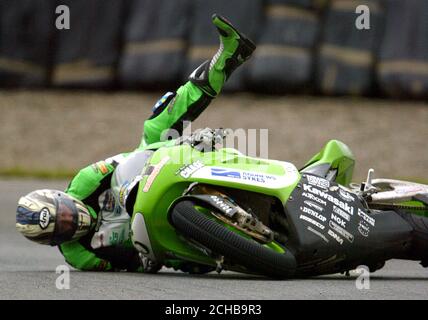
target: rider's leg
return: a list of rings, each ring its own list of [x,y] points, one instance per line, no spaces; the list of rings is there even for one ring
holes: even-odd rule
[[[211,60],[206,61],[191,74],[187,83],[182,86],[175,92],[169,92],[162,97],[157,103],[153,109],[153,114],[144,124],[144,133],[140,148],[152,143],[159,142],[164,131],[170,129],[176,129],[180,135],[183,130],[183,125],[187,121],[192,121],[198,117],[201,113],[220,92],[225,82],[230,76],[235,69],[250,57],[256,46],[221,16],[214,15],[212,19],[220,35],[220,47],[218,51]]]

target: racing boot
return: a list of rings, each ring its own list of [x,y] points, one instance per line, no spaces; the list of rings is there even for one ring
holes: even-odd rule
[[[220,15],[214,14],[211,19],[217,29],[220,36],[220,45],[219,49],[212,59],[204,62],[190,75],[189,80],[198,87],[211,98],[215,98],[220,92],[224,84],[236,68],[248,59],[256,48],[255,44],[243,34],[238,31],[230,22]]]

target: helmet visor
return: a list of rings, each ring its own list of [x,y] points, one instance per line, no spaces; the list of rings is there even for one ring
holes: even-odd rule
[[[55,198],[56,202],[56,215],[55,228],[53,234],[51,245],[58,245],[66,241],[69,241],[82,235],[82,231],[89,230],[91,223],[90,215],[84,205],[74,201],[67,196],[60,196]]]

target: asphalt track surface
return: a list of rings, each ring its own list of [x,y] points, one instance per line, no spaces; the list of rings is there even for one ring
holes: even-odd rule
[[[428,299],[428,269],[424,269],[416,262],[395,260],[388,262],[384,268],[370,276],[370,289],[358,290],[356,286],[357,274],[351,273],[350,278],[340,274],[301,280],[274,281],[259,277],[228,272],[194,276],[165,269],[155,275],[144,274],[87,272],[70,271],[70,289],[57,290],[55,283],[59,275],[55,271],[58,265],[65,265],[64,260],[56,248],[34,244],[15,231],[15,210],[17,201],[20,196],[37,188],[52,188],[63,189],[66,185],[65,181],[7,180],[2,179],[0,185],[0,299],[165,299],[225,299],[229,300],[240,299],[244,300],[263,299],[417,299]]]

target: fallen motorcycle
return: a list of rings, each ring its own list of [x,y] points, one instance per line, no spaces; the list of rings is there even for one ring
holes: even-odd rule
[[[350,271],[361,265],[367,265],[372,272],[382,267],[391,258],[417,260],[428,267],[428,186],[410,182],[385,179],[373,179],[373,170],[369,171],[367,181],[358,185],[351,183],[355,160],[349,148],[344,144],[335,140],[331,141],[300,170],[288,162],[247,157],[235,149],[214,146],[224,137],[222,130],[206,130],[199,134],[173,142],[170,146],[150,151],[150,160],[146,163],[135,188],[128,194],[119,196],[133,199],[127,212],[132,212],[132,241],[137,250],[151,263],[163,264],[167,261],[188,261],[212,267],[219,271],[224,269],[257,274],[275,278],[302,277]]]

